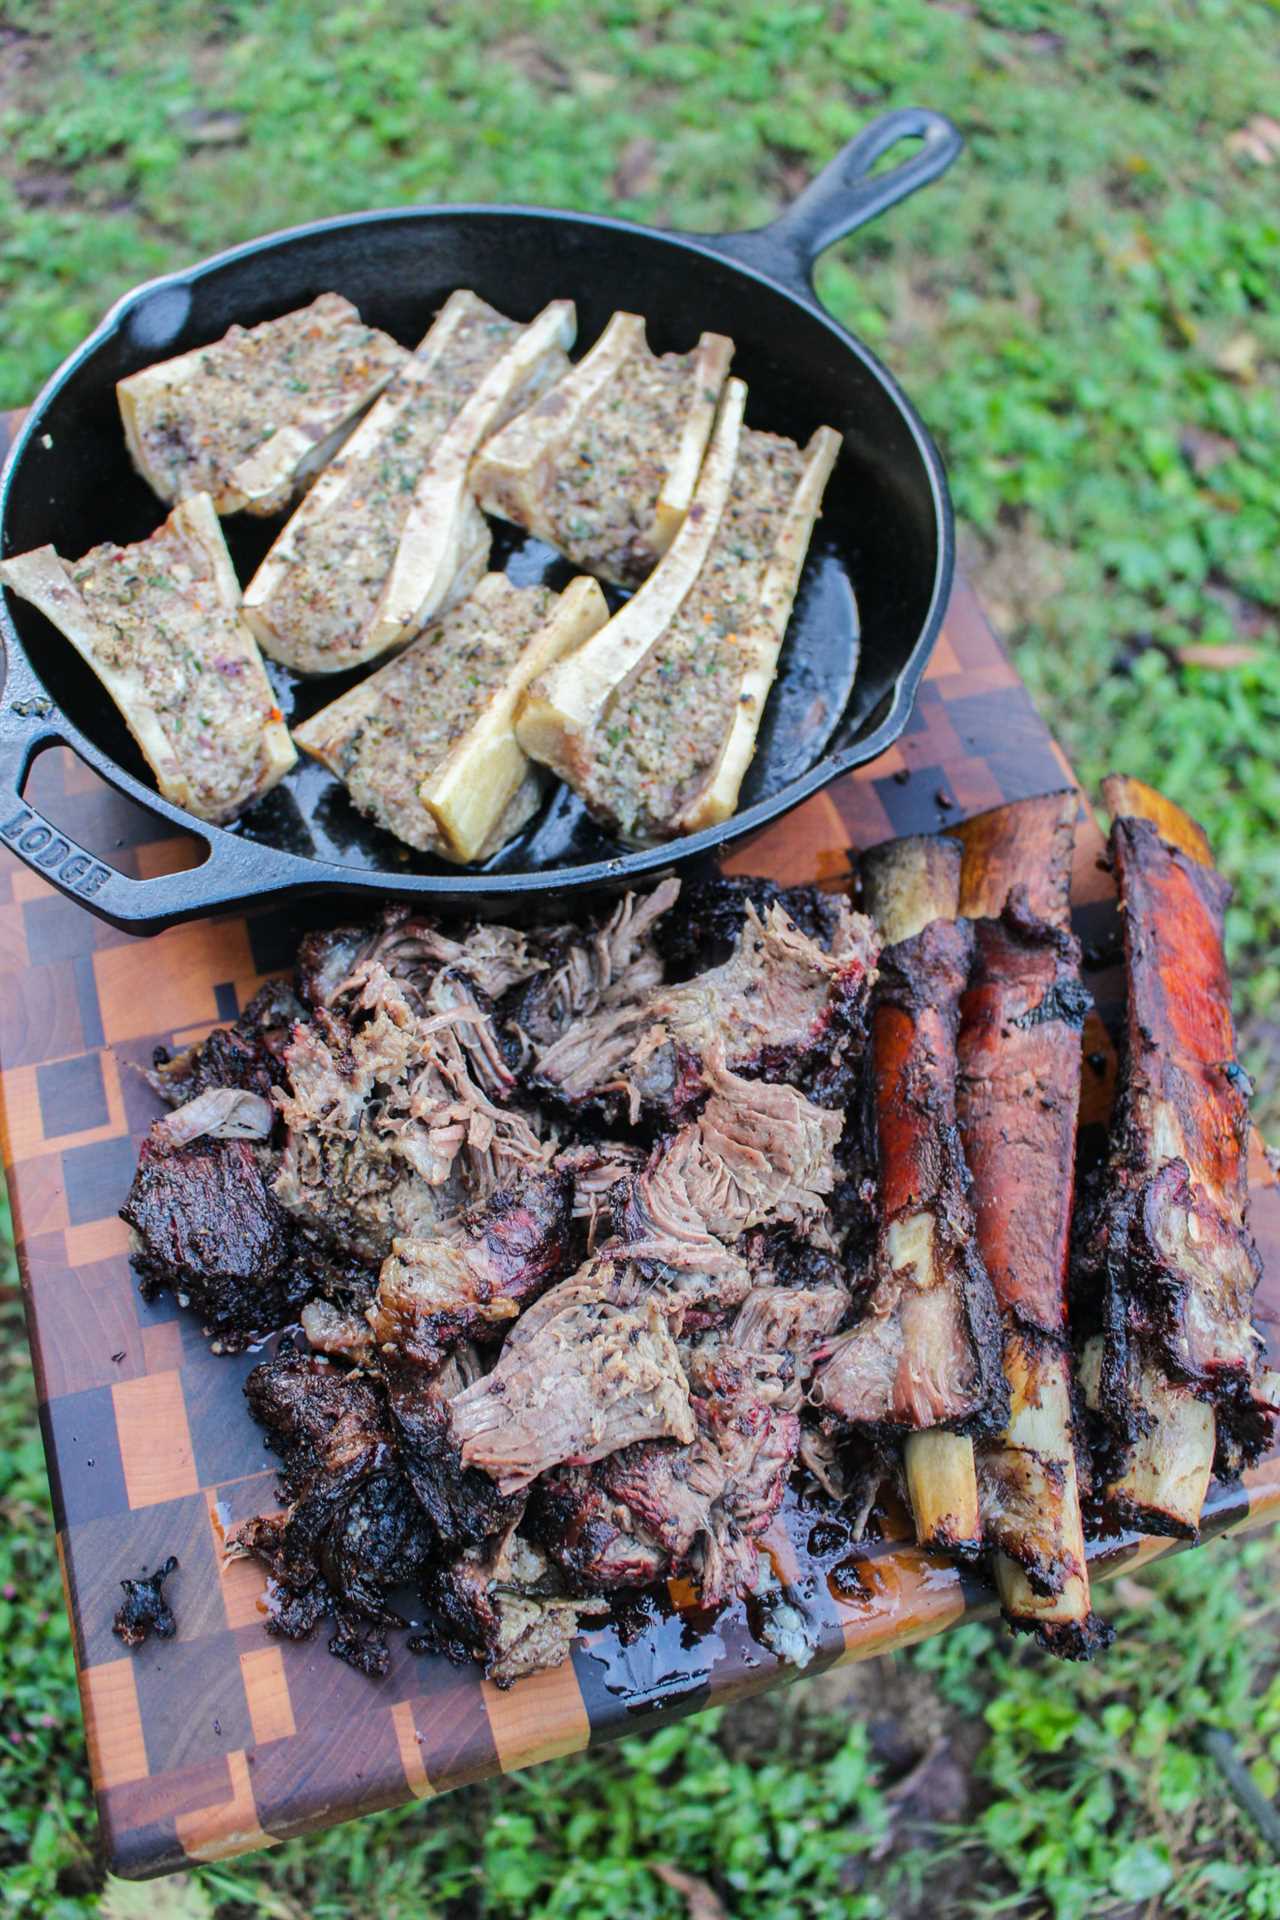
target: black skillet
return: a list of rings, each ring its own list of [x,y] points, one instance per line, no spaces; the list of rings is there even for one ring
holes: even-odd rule
[[[953,564],[952,515],[941,461],[921,421],[888,372],[818,304],[810,279],[817,257],[834,242],[943,173],[962,148],[958,131],[939,114],[907,108],[865,128],[770,227],[721,237],[675,234],[599,217],[524,208],[444,206],[340,217],[255,241],[129,293],[50,380],[25,421],[0,480],[0,553],[51,543],[70,558],[105,539],[128,543],[153,530],[163,511],[129,464],[115,400],[115,382],[142,366],[338,290],[402,342],[415,343],[450,290],[467,286],[513,317],[529,318],[553,297],[573,296],[585,347],[619,307],[644,313],[655,351],[688,349],[704,328],[731,334],[737,346],[733,369],[749,382],[748,422],[804,440],[822,422],[844,434],[741,806],[728,823],[645,852],[626,852],[600,832],[563,788],[533,824],[481,870],[459,870],[408,850],[359,816],[328,772],[307,761],[231,829],[212,828],[162,800],[114,707],[73,649],[34,610],[11,595],[0,600],[6,675],[0,706],[0,837],[57,886],[118,927],[147,932],[211,911],[320,890],[428,900],[492,914],[539,904],[528,897],[605,887],[686,864],[758,829],[851,767],[873,760],[903,731],[946,604]],[[67,744],[117,789],[205,844],[201,865],[139,881],[72,844],[22,798],[33,756],[55,741]],[[551,550],[499,524],[493,560],[519,580],[564,584],[571,572]],[[246,579],[279,527],[241,515],[223,523],[239,573]],[[349,684],[350,676],[303,684],[272,668],[286,717],[300,719]],[[902,139],[922,143],[909,157],[879,173],[874,164]]]

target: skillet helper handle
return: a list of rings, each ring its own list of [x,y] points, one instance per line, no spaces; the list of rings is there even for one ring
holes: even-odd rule
[[[44,747],[65,743],[57,712],[21,655],[10,649],[0,704],[0,843],[56,889],[74,900],[91,903],[94,911],[122,930],[144,932],[156,924],[203,909],[205,888],[192,882],[199,869],[139,880],[120,871],[77,842],[23,796],[33,760]],[[155,808],[191,833],[190,821],[160,801]],[[202,896],[198,905],[191,904],[196,893]]]
[[[922,107],[891,111],[864,128],[769,226],[742,233],[714,236],[709,244],[736,262],[755,268],[812,299],[812,272],[820,255],[830,246],[939,177],[963,151],[963,136],[944,115]],[[902,141],[920,142],[918,149],[884,172],[871,171],[882,157]]]

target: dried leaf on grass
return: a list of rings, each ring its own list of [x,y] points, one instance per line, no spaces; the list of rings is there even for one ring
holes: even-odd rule
[[[1176,648],[1176,659],[1183,665],[1225,670],[1247,666],[1259,661],[1262,657],[1260,648],[1238,644],[1210,645],[1192,644]]]
[[[708,1882],[698,1876],[687,1873],[670,1862],[652,1862],[652,1872],[685,1899],[688,1920],[729,1920],[726,1911],[718,1896]]]
[[[158,1882],[139,1883],[108,1876],[101,1895],[98,1909],[100,1920],[212,1920],[214,1906],[209,1894],[197,1879],[187,1874],[177,1874]]]
[[[1280,156],[1280,121],[1262,113],[1254,115],[1243,127],[1226,136],[1224,146],[1228,153],[1248,159],[1259,165],[1272,165]]]

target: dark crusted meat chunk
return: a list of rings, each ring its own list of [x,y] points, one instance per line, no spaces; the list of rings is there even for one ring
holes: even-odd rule
[[[568,1256],[573,1189],[568,1175],[558,1172],[529,1174],[492,1195],[484,1205],[463,1218],[452,1238],[397,1239],[382,1267],[370,1323],[380,1348],[400,1358],[434,1368],[461,1338],[483,1343],[500,1337],[523,1307],[563,1272]]]
[[[171,1555],[154,1573],[135,1579],[125,1579],[120,1582],[126,1598],[115,1614],[112,1629],[116,1636],[131,1649],[141,1646],[152,1633],[166,1640],[176,1633],[176,1620],[170,1604],[163,1595],[163,1585],[179,1566],[178,1558]]]
[[[244,1388],[251,1411],[282,1453],[281,1489],[290,1503],[285,1514],[255,1519],[240,1528],[229,1544],[262,1560],[270,1573],[268,1630],[293,1638],[305,1638],[323,1615],[332,1614],[337,1625],[329,1650],[369,1673],[384,1672],[388,1658],[383,1627],[404,1624],[386,1602],[386,1589],[417,1575],[431,1546],[431,1532],[397,1460],[382,1387],[367,1377],[338,1371],[316,1356],[287,1353],[252,1370]]]
[[[206,1039],[171,1056],[166,1048],[157,1048],[147,1081],[170,1105],[181,1106],[211,1088],[239,1088],[266,1098],[281,1075],[280,1062],[296,1022],[306,1016],[306,1010],[285,980],[273,980],[260,989],[231,1026],[216,1028]]]
[[[258,1154],[247,1141],[201,1139],[185,1146],[172,1146],[158,1125],[143,1143],[131,1191],[120,1214],[135,1232],[133,1263],[146,1299],[168,1287],[229,1345],[288,1322],[312,1290],[312,1277],[295,1264],[291,1223],[272,1195]]]
[[[479,1357],[474,1346],[461,1342],[434,1374],[420,1365],[383,1354],[381,1364],[401,1464],[434,1534],[434,1551],[441,1556],[481,1542],[504,1529],[519,1509],[519,1499],[500,1496],[492,1478],[477,1467],[464,1467],[450,1428],[449,1405],[451,1400],[483,1377]]]
[[[486,1676],[503,1689],[525,1674],[559,1665],[566,1658],[582,1618],[606,1613],[609,1605],[602,1597],[570,1597],[558,1572],[539,1548],[516,1533],[514,1521],[503,1533],[450,1563],[431,1566],[421,1588],[431,1618],[425,1633],[413,1641],[414,1647],[444,1652],[456,1660],[476,1659],[483,1665]]]
[[[543,1296],[533,1311],[538,1325],[529,1333],[517,1322],[518,1338],[509,1338],[493,1371],[450,1403],[451,1429],[465,1465],[483,1467],[504,1494],[519,1491],[545,1470],[566,1461],[588,1463],[637,1440],[668,1435],[687,1441],[693,1437],[687,1385],[662,1304],[653,1294],[622,1304],[611,1261],[595,1260],[591,1268]]]

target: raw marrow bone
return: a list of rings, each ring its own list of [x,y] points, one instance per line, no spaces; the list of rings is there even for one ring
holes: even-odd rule
[[[296,730],[297,742],[345,782],[356,806],[411,846],[460,862],[486,858],[529,821],[543,798],[544,779],[519,748],[511,724],[515,706],[530,678],[593,634],[608,616],[603,594],[594,580],[578,579],[559,598],[546,587],[516,588],[503,574],[489,573],[471,595],[421,634],[409,648]]]
[[[734,347],[724,336],[705,332],[693,354],[654,356],[647,347],[643,318],[619,311],[585,358],[528,410],[506,425],[482,450],[472,470],[472,486],[483,509],[518,524],[562,551],[578,566],[622,586],[638,586],[668,548],[689,509]]]
[[[208,492],[219,515],[242,510],[262,516],[281,510],[338,449],[352,425],[409,357],[388,335],[365,325],[352,303],[330,292],[305,307],[249,329],[234,325],[221,340],[144,369],[118,383],[117,396],[129,450],[138,471],[162,500],[169,502]]]
[[[165,798],[204,820],[224,823],[271,788],[296,762],[296,754],[251,633],[241,617],[239,588],[212,503],[206,494],[182,501],[151,537],[130,547],[98,546],[76,562],[65,562],[50,545],[0,562],[0,580],[37,607],[87,661],[123,715]]]
[[[726,385],[718,420],[688,516],[663,560],[633,598],[581,652],[535,684],[516,727],[522,744],[575,788],[591,812],[627,843],[643,846],[699,829],[731,816],[752,754],[821,495],[840,444],[839,435],[821,427],[803,453],[792,442],[742,427],[745,386],[732,378]]]
[[[471,292],[454,292],[401,373],[292,517],[246,589],[245,610],[265,652],[300,673],[324,675],[382,656],[472,589],[488,564],[488,528],[466,485],[469,463],[486,435],[563,373],[576,325],[572,301],[554,301],[528,326],[506,319]]]

